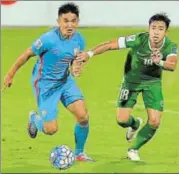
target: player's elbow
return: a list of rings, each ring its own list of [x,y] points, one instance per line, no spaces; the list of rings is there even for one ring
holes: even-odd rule
[[[164,68],[164,70],[168,71],[173,72],[176,70],[172,68]]]
[[[176,62],[175,64],[173,63],[174,64],[169,64],[163,68],[165,69],[165,70],[173,72],[174,70],[175,72],[176,66]]]
[[[175,71],[177,67],[177,63],[175,63],[172,69],[172,71]]]

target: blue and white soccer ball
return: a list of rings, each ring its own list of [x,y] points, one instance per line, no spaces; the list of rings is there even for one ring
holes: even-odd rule
[[[56,147],[51,151],[50,156],[50,161],[53,166],[58,169],[62,170],[66,169],[70,167],[74,164],[75,158],[74,154],[71,149],[72,148],[67,147],[69,146],[63,145],[61,145]]]

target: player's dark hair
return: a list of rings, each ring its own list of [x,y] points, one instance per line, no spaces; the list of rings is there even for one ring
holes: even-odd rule
[[[157,21],[162,21],[166,24],[166,28],[168,29],[171,21],[168,17],[166,13],[158,13],[154,15],[149,19],[149,26],[152,22]]]
[[[72,13],[76,14],[77,17],[79,17],[79,8],[76,4],[72,3],[65,3],[64,5],[60,6],[58,12],[58,16],[59,16],[66,13]]]

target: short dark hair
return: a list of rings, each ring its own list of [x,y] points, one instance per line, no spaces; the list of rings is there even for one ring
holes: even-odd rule
[[[79,8],[76,4],[72,3],[65,3],[67,4],[63,4],[63,5],[59,7],[58,13],[58,17],[59,16],[66,13],[71,13],[69,12],[76,14],[77,17],[79,17]]]
[[[154,15],[149,19],[149,25],[154,21],[162,21],[166,24],[166,28],[168,29],[171,21],[168,17],[166,13],[158,13]]]

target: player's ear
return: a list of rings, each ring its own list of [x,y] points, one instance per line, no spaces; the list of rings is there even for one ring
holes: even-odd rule
[[[165,33],[168,34],[169,30],[169,26],[168,29],[166,26],[166,30]]]
[[[77,28],[79,25],[80,19],[78,17],[77,20]]]
[[[168,31],[169,33],[168,29],[166,29],[165,34],[166,35],[168,35]]]

